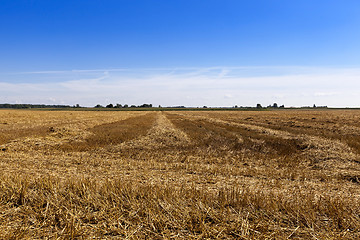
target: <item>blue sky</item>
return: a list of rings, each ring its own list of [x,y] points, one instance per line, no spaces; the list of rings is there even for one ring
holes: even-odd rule
[[[47,0],[1,0],[0,8],[0,102],[22,103],[79,104],[86,106],[111,103],[134,104],[151,103],[155,105],[220,106],[268,104],[275,102],[289,106],[317,105],[342,106],[360,106],[360,80],[360,2],[353,0],[311,0],[165,0],[75,0],[69,1]]]

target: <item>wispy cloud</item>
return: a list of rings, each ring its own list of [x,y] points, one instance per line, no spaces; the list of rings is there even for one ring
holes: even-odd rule
[[[313,104],[335,106],[360,106],[357,102],[360,96],[360,68],[323,68],[292,66],[259,66],[248,66],[232,67],[221,66],[217,67],[184,67],[172,68],[104,69],[57,71],[42,71],[24,72],[12,75],[0,74],[0,102],[12,102],[74,104],[78,103],[84,106],[93,106],[97,104],[118,103],[138,104],[149,103],[165,105],[210,106],[255,105],[259,103],[266,105],[277,101],[288,106],[312,105]]]

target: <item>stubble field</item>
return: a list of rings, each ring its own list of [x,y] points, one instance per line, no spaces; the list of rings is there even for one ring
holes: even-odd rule
[[[246,239],[360,239],[360,111],[352,110],[301,111],[297,110],[273,111],[173,111],[169,112],[93,111],[60,111],[0,110],[0,239]]]

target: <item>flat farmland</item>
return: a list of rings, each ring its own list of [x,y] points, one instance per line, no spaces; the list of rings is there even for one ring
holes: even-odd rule
[[[214,111],[56,111],[0,110],[0,239],[360,239],[360,110]]]

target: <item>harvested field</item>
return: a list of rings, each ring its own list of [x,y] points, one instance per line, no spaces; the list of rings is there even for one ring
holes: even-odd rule
[[[122,111],[58,111],[0,110],[0,239],[237,239],[360,239],[360,111],[354,110],[294,110],[272,111],[178,111],[164,112],[146,111],[142,112]]]

